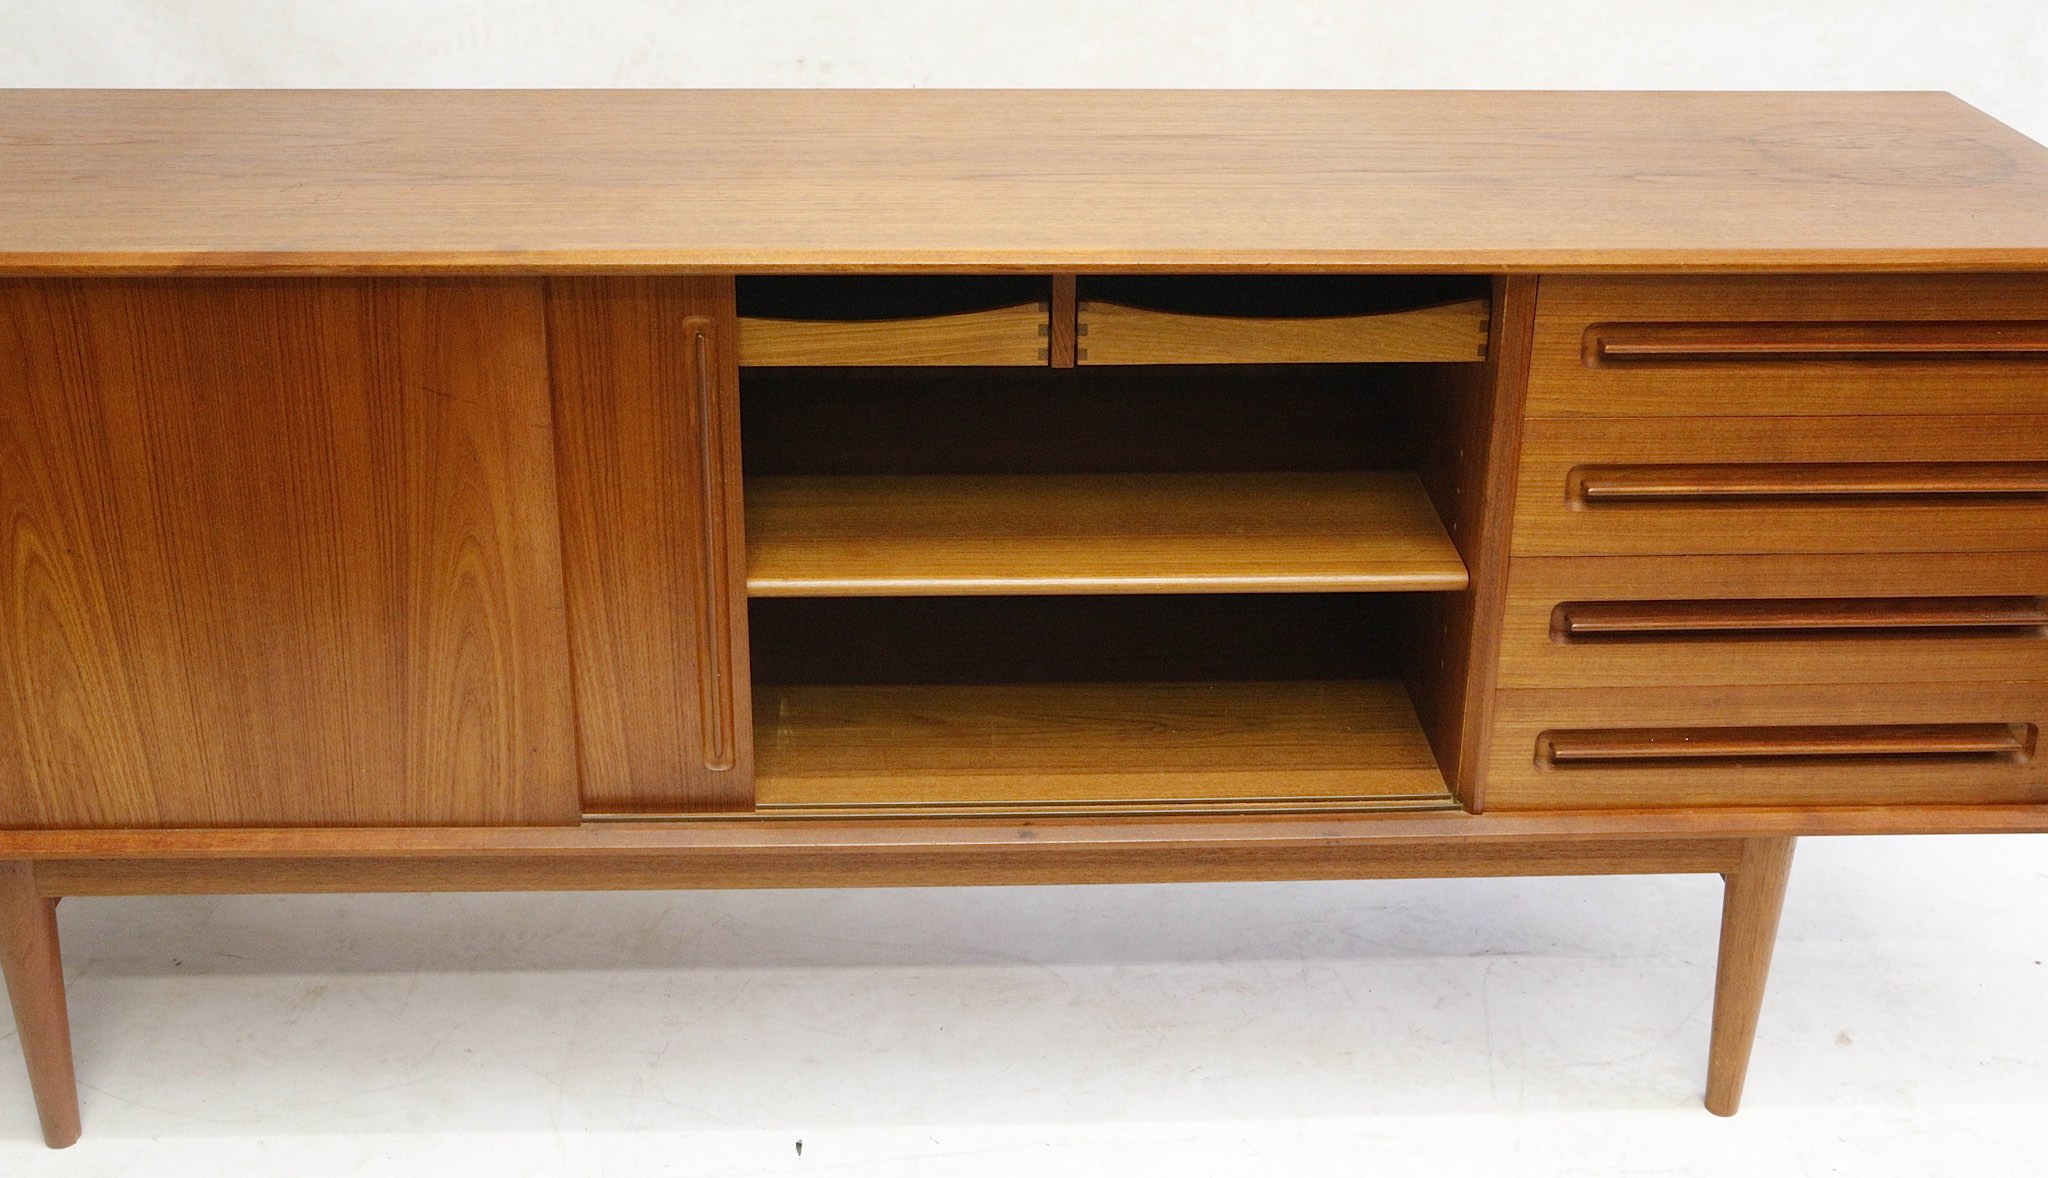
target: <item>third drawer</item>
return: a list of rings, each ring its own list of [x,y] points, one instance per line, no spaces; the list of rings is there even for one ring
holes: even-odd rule
[[[2048,683],[1899,683],[1883,684],[1596,688],[1501,691],[1497,696],[1483,805],[1488,810],[1696,807],[2033,804],[2048,802],[2048,761],[2038,755],[2041,730],[2048,721]]]
[[[1509,579],[1498,681],[1507,688],[1943,681],[2048,680],[2048,552],[2012,552],[1950,557],[1905,553],[1775,556],[1524,558],[1513,561]]]

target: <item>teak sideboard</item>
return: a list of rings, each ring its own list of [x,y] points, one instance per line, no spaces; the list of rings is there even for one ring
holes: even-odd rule
[[[1950,97],[1934,94],[1163,92],[0,92],[0,97],[0,957],[48,1142],[80,1133],[55,920],[58,897],[105,894],[972,884],[1696,872],[1727,878],[1706,1106],[1736,1109],[1796,836],[2048,829],[2048,151]]]

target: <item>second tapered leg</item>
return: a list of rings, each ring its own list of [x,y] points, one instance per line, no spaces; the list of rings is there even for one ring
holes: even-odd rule
[[[1732,1116],[1739,1106],[1773,952],[1795,841],[1791,838],[1746,839],[1738,868],[1726,875],[1712,1030],[1706,1107],[1716,1115]]]

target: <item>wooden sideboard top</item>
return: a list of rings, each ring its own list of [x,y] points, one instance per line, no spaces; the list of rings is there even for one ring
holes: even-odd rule
[[[1493,271],[2048,269],[2048,150],[1948,95],[1931,93],[1151,91],[96,91],[0,90],[0,274],[354,273],[687,271],[1285,269]]]

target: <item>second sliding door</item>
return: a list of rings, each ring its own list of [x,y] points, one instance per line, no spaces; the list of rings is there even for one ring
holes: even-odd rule
[[[730,278],[591,278],[553,281],[547,295],[566,597],[575,691],[583,810],[588,814],[665,814],[748,810],[753,802],[742,507],[740,496],[733,284]]]

